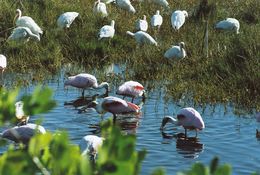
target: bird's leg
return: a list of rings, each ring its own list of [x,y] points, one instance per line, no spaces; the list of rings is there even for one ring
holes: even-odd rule
[[[196,129],[196,133],[195,137],[197,138],[197,131]]]
[[[187,129],[185,127],[185,139],[187,139]]]
[[[134,102],[134,98],[133,96],[131,102],[133,103]]]
[[[125,99],[125,96],[123,96],[123,99]]]
[[[113,114],[113,122],[114,126],[116,122],[116,116],[117,115]]]
[[[84,99],[84,88],[82,92],[82,96]]]

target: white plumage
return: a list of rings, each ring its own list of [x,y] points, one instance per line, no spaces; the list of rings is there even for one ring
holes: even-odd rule
[[[119,87],[116,92],[116,94],[130,97],[132,98],[132,103],[134,99],[134,98],[138,97],[143,96],[145,91],[143,85],[138,82],[134,81],[128,81],[124,83],[120,86]]]
[[[137,20],[136,24],[136,28],[137,30],[146,31],[148,30],[148,24],[146,19],[146,15],[143,15],[143,19],[141,19]]]
[[[31,17],[25,16],[21,16],[22,14],[21,10],[19,9],[16,10],[17,15],[15,16],[14,21],[16,21],[15,23],[17,27],[28,27],[32,33],[39,36],[39,34],[43,34],[43,31],[42,30]]]
[[[225,20],[223,20],[217,23],[215,27],[216,29],[225,30],[232,30],[236,31],[237,35],[239,33],[240,25],[239,21],[237,19],[233,18],[228,18]]]
[[[170,59],[174,58],[181,59],[185,57],[186,55],[186,51],[184,49],[185,46],[184,42],[180,42],[179,45],[180,46],[173,46],[165,52],[164,57]]]
[[[21,142],[27,145],[32,136],[36,133],[45,134],[46,132],[46,130],[42,126],[31,123],[27,123],[29,119],[29,117],[27,116],[25,116],[23,109],[23,103],[24,102],[20,101],[15,104],[16,114],[17,120],[18,118],[21,122],[20,121],[19,126],[16,126],[12,128],[4,130],[2,134],[1,134],[3,138],[5,138],[11,140],[15,142]]]
[[[31,38],[35,40],[40,41],[40,36],[33,33],[31,31],[28,27],[18,27],[14,29],[13,30],[11,34],[8,38],[7,40],[9,41],[11,40],[16,41],[20,42],[18,41],[23,41],[28,42]]]
[[[78,18],[79,13],[75,12],[66,12],[62,14],[61,14],[58,19],[57,22],[57,24],[60,29],[69,28],[72,23],[75,19],[77,16]]]
[[[133,33],[129,31],[125,32],[129,35],[134,37],[136,41],[139,45],[143,44],[147,44],[156,45],[157,47],[157,43],[152,36],[151,37],[148,33],[141,31],[139,31],[135,33]]]
[[[85,136],[81,139],[81,140],[79,144],[80,149],[83,156],[85,155],[89,155],[94,157],[94,160],[98,152],[99,147],[101,147],[103,143],[104,138],[96,136],[97,135],[87,135]]]
[[[0,55],[0,71],[3,73],[7,65],[7,60],[5,56],[1,54]]]
[[[35,133],[45,134],[46,132],[46,131],[42,126],[31,123],[27,123],[27,124],[19,126],[16,126],[12,128],[8,129],[7,129],[2,133],[2,137],[13,141],[16,142],[21,142],[25,144],[27,144],[31,138]]]
[[[163,19],[161,15],[160,16],[160,12],[161,11],[157,10],[155,15],[152,16],[151,21],[151,26],[153,27],[157,27],[157,25],[159,29],[162,24],[163,20]]]
[[[185,22],[185,18],[189,16],[188,15],[187,11],[183,10],[184,11],[178,10],[177,10],[173,12],[171,16],[171,22],[172,26],[175,30],[179,30]]]
[[[64,85],[67,86],[72,86],[78,88],[83,89],[82,96],[84,96],[84,90],[88,88],[93,88],[97,89],[98,88],[103,88],[103,86],[106,90],[106,93],[108,93],[108,88],[109,86],[107,82],[102,82],[102,83],[98,85],[96,77],[90,74],[82,73],[77,75],[68,77],[68,80],[66,80]]]
[[[113,19],[111,22],[111,25],[106,25],[101,28],[99,32],[99,40],[103,38],[113,38],[113,37],[115,33],[115,27],[114,29],[115,22]]]
[[[107,17],[108,15],[107,11],[106,4],[102,2],[99,1],[101,0],[97,0],[94,5],[93,10],[93,11],[95,14],[99,14],[103,17]]]
[[[169,8],[169,2],[168,4],[167,0],[152,0],[153,2],[165,8]]]
[[[134,13],[136,12],[135,8],[133,7],[130,1],[131,0],[115,0],[115,2],[117,5],[118,6],[123,9],[129,12]]]

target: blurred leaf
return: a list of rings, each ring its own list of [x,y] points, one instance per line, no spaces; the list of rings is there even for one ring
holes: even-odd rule
[[[52,109],[56,104],[54,100],[52,98],[52,90],[49,88],[47,87],[41,88],[39,85],[34,91],[32,95],[23,96],[22,99],[22,100],[24,103],[24,111],[26,115],[33,115],[43,113],[48,111]]]
[[[219,160],[218,157],[217,157],[213,158],[213,160],[211,161],[210,168],[210,173],[213,174],[214,174],[214,173],[216,170],[217,169]]]
[[[154,170],[151,175],[165,175],[165,170],[162,168],[158,168]]]
[[[226,164],[227,165],[223,165],[219,167],[218,168],[214,174],[215,175],[231,175],[232,174],[232,170],[231,166]]]

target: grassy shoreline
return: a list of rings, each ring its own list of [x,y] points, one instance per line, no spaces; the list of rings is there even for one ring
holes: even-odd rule
[[[23,15],[31,16],[45,32],[40,42],[29,41],[26,45],[1,42],[0,53],[5,55],[8,60],[8,72],[28,73],[26,72],[56,73],[67,63],[78,64],[88,69],[99,69],[111,63],[127,64],[127,69],[134,73],[126,73],[126,78],[141,81],[151,80],[156,81],[164,80],[168,95],[176,101],[183,96],[190,93],[195,103],[233,103],[240,107],[253,108],[260,111],[260,51],[260,22],[258,18],[260,14],[260,2],[256,0],[251,0],[240,2],[234,1],[217,1],[216,6],[216,13],[209,23],[209,58],[205,57],[201,50],[203,43],[203,39],[205,22],[197,19],[194,15],[199,2],[194,0],[185,0],[177,2],[169,0],[170,10],[165,10],[155,4],[134,2],[133,5],[138,12],[134,15],[126,12],[111,4],[107,5],[109,16],[105,19],[95,16],[92,12],[94,1],[78,0],[73,2],[66,0],[23,0]],[[149,22],[151,17],[158,8],[165,19],[158,35],[149,27],[147,32],[158,39],[159,47],[147,46],[137,48],[134,39],[126,35],[127,30],[134,31],[135,21],[146,14]],[[17,4],[11,6],[13,1],[3,0],[0,7],[0,42],[10,35],[11,31],[6,29],[11,28],[16,8],[22,8]],[[227,17],[236,17],[240,22],[241,27],[239,36],[231,32],[218,32],[214,30],[214,24]],[[81,14],[66,33],[57,31],[56,21],[59,15],[67,11],[75,11]],[[168,60],[163,57],[164,52],[172,45],[184,40],[187,47],[186,49],[188,56],[182,60]],[[170,16],[173,11],[179,9],[188,10],[189,17],[178,33],[172,30],[170,23]],[[97,34],[102,25],[110,24],[111,19],[115,20],[115,26],[116,34],[110,42],[106,40],[98,41]]]

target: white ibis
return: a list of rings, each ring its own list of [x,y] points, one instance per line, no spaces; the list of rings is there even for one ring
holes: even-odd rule
[[[146,19],[146,15],[143,15],[143,19],[138,19],[136,23],[136,29],[139,30],[146,32],[148,29],[148,24]]]
[[[6,68],[7,64],[7,60],[5,56],[1,54],[0,55],[0,67],[1,77],[3,80],[3,73]]]
[[[165,116],[162,121],[160,129],[163,130],[165,125],[169,122],[172,123],[177,126],[183,126],[183,127],[185,130],[185,138],[187,138],[187,129],[196,131],[196,138],[197,136],[197,131],[205,128],[204,122],[199,112],[194,109],[195,108],[188,107],[180,110],[177,115],[177,119],[174,118],[170,116]]]
[[[184,42],[180,42],[178,46],[173,46],[166,51],[164,55],[164,57],[170,59],[174,58],[181,59],[185,57],[186,57],[186,52],[184,48],[185,46]]]
[[[142,31],[139,31],[135,33],[133,33],[129,31],[125,32],[129,35],[134,37],[138,45],[147,44],[153,45],[157,46],[158,45],[154,38],[147,33]]]
[[[171,23],[173,28],[178,31],[181,28],[185,22],[185,18],[189,16],[188,15],[187,11],[183,10],[184,11],[178,10],[177,10],[173,12],[171,16]]]
[[[20,9],[17,9],[16,12],[17,13],[14,19],[14,21],[17,27],[28,27],[31,31],[34,34],[40,36],[40,34],[43,34],[43,31],[42,30],[38,25],[31,17],[27,16],[22,16],[22,13]]]
[[[99,14],[103,17],[107,17],[108,15],[106,5],[104,2],[100,2],[100,0],[97,0],[94,4],[93,10],[94,14]]]
[[[93,159],[94,161],[98,152],[99,147],[101,147],[103,143],[104,138],[94,135],[87,135],[83,137],[80,142],[79,145],[81,151],[81,155],[85,156],[86,155],[90,155]]]
[[[109,84],[107,82],[103,82],[100,84],[97,83],[97,81],[96,77],[90,74],[84,73],[82,73],[77,75],[68,77],[68,80],[65,81],[64,86],[71,86],[82,89],[82,95],[84,98],[84,90],[88,88],[92,88],[96,89],[105,88],[106,90],[106,94],[108,94],[108,92]]]
[[[79,13],[75,12],[66,12],[62,14],[61,14],[57,20],[57,24],[59,29],[66,29],[70,27],[70,26],[77,17],[78,17]]]
[[[151,26],[154,27],[158,27],[158,31],[159,30],[161,25],[162,25],[163,19],[161,15],[160,16],[160,12],[161,11],[157,10],[155,15],[152,16],[151,21]]]
[[[115,27],[114,29],[115,22],[116,21],[112,20],[110,25],[106,25],[101,28],[99,32],[99,39],[97,40],[101,40],[103,38],[113,38],[115,33]]]
[[[40,41],[40,36],[33,33],[31,31],[28,27],[17,27],[15,28],[14,28],[11,34],[8,38],[7,41],[12,41],[23,42],[27,42],[31,39],[38,41]]]
[[[226,19],[221,21],[216,24],[215,28],[221,30],[233,30],[238,34],[239,34],[240,24],[238,20],[234,18],[226,18]]]

